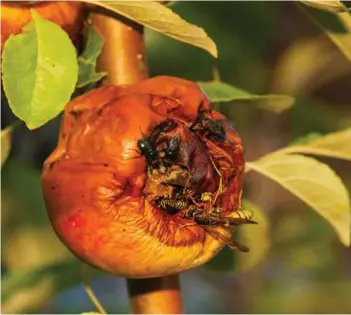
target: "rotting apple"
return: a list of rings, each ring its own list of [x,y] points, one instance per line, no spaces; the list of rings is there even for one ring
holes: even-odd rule
[[[17,34],[21,32],[23,27],[31,21],[32,19],[30,10],[33,9],[43,17],[61,26],[69,35],[72,40],[76,41],[82,30],[84,18],[84,3],[76,1],[38,1],[34,3],[22,1],[20,4],[19,1],[1,1],[1,50],[5,42],[11,34]]]
[[[225,244],[222,239],[218,239],[197,224],[192,224],[179,213],[170,214],[154,205],[154,199],[169,195],[167,184],[173,180],[183,185],[188,174],[198,194],[204,192],[217,193],[221,177],[223,188],[218,202],[224,214],[229,216],[240,207],[244,163],[242,143],[236,132],[227,124],[224,116],[211,110],[210,101],[197,84],[179,78],[160,76],[129,86],[104,86],[91,91],[66,104],[57,147],[44,163],[42,178],[44,198],[52,226],[60,238],[73,253],[85,262],[109,272],[131,278],[157,277],[181,272],[209,261]],[[175,127],[170,131],[161,130],[154,147],[161,152],[176,133],[179,140],[179,155],[173,164],[162,171],[149,169],[147,160],[138,147],[138,141],[147,138],[158,125],[168,120],[175,122]],[[194,127],[203,113],[225,125],[225,141],[217,141]],[[219,225],[215,231],[229,238],[234,230]]]

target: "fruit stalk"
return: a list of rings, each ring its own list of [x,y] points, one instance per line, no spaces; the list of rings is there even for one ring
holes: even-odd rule
[[[103,39],[104,43],[103,49],[98,61],[98,70],[107,72],[108,75],[104,82],[106,84],[114,84],[118,85],[127,84],[134,84],[139,82],[148,77],[148,71],[145,59],[145,50],[142,27],[117,15],[113,15],[100,8],[94,8],[90,19]],[[182,303],[178,275],[157,278],[143,279],[127,279],[128,290],[130,297],[131,313],[146,314],[182,314]]]

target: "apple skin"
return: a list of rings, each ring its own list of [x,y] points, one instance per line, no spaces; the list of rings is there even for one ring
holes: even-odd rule
[[[5,42],[11,34],[17,34],[22,32],[22,28],[32,20],[31,13],[31,9],[33,9],[43,17],[61,26],[68,34],[73,41],[77,40],[81,33],[85,16],[84,9],[85,5],[81,2],[71,1],[42,1],[35,3],[14,1],[1,1],[1,50]]]
[[[224,246],[223,242],[212,237],[200,225],[182,226],[190,222],[176,215],[170,215],[154,206],[144,194],[146,184],[148,180],[146,160],[138,151],[137,140],[144,138],[158,124],[170,118],[178,121],[182,126],[182,151],[194,150],[196,158],[192,166],[193,174],[201,174],[206,173],[201,189],[206,191],[206,187],[213,191],[218,187],[213,175],[212,163],[199,163],[210,155],[216,163],[224,181],[224,189],[220,204],[228,216],[240,207],[240,198],[244,165],[242,145],[237,133],[226,124],[227,141],[219,144],[208,140],[198,146],[189,133],[188,128],[197,118],[200,105],[210,111],[210,101],[196,83],[173,77],[159,76],[131,86],[105,86],[91,91],[73,100],[66,105],[60,131],[58,145],[44,163],[42,174],[42,187],[47,210],[52,226],[63,243],[78,257],[89,264],[111,273],[130,278],[158,277],[178,273],[202,265],[210,259]],[[230,237],[234,230],[216,226],[217,231]],[[226,122],[225,117],[218,113],[211,111],[212,118]]]

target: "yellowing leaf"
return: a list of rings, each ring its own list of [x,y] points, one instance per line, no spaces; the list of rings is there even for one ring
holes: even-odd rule
[[[314,8],[305,6],[300,6],[303,12],[307,14],[310,19],[324,31],[326,35],[330,38],[351,63],[351,16],[345,6],[339,2],[339,5],[345,8],[344,12],[336,13],[332,13],[318,10]]]
[[[271,154],[256,161],[247,163],[248,169],[254,170],[276,182],[310,206],[329,222],[335,230],[341,241],[344,245],[349,246],[350,242],[351,215],[349,195],[341,179],[326,165],[312,158],[298,155],[278,154]]]
[[[1,130],[1,166],[4,164],[7,159],[8,156],[11,148],[11,134],[13,127],[14,126],[10,126],[5,129]]]
[[[318,137],[318,138],[311,141],[302,145],[297,145],[288,147],[284,149],[280,150],[280,152],[288,153],[302,153],[332,157],[341,159],[345,159],[351,161],[351,128],[348,129],[328,134],[328,135]]]
[[[250,248],[250,253],[247,255],[237,255],[238,260],[236,270],[241,271],[246,271],[256,266],[263,260],[266,255],[268,251],[270,246],[269,233],[269,223],[267,218],[263,211],[256,205],[248,200],[244,200],[243,205],[243,210],[251,210],[254,214],[252,219],[259,223],[256,225],[241,225],[238,229],[239,236],[238,241],[243,244]]]
[[[200,86],[205,92],[212,102],[233,102],[237,101],[254,102],[260,108],[267,110],[273,111],[278,113],[283,111],[289,108],[293,105],[294,101],[292,97],[284,95],[263,95],[251,94],[241,89],[220,81],[212,81],[208,82],[197,82]]]
[[[145,26],[158,32],[162,33],[175,39],[201,48],[207,51],[216,58],[218,55],[216,46],[212,39],[208,36],[202,28],[189,23],[184,20],[170,9],[159,3],[152,1],[107,1],[85,0],[85,2],[97,5],[114,12]]]
[[[318,9],[324,10],[326,11],[339,13],[340,12],[344,12],[347,10],[346,9],[340,1],[317,0],[316,0],[300,0],[300,2],[304,3],[304,4],[312,7]]]

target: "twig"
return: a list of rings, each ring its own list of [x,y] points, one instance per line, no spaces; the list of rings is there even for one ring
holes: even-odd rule
[[[91,19],[103,39],[104,43],[103,51],[98,60],[98,71],[107,71],[107,79],[104,83],[114,84],[118,85],[125,84],[133,84],[141,81],[148,77],[148,71],[145,60],[145,51],[142,27],[118,15],[110,13],[100,8],[95,8],[91,15]],[[166,277],[145,279],[127,279],[127,283],[130,296],[131,313],[143,314],[173,314],[182,314],[182,306],[178,275]]]
[[[92,22],[102,37],[104,42],[102,52],[98,60],[98,70],[107,72],[108,76],[104,82],[105,84],[109,83],[118,85],[127,84],[134,84],[148,77],[148,71],[145,59],[145,51],[143,37],[143,27],[132,22],[118,15],[107,11],[102,8],[94,8],[91,18]]]
[[[90,281],[90,267],[83,263],[82,268],[82,272],[83,286],[86,292],[97,309],[101,314],[107,314],[107,313],[99,301],[92,289],[89,283]]]

